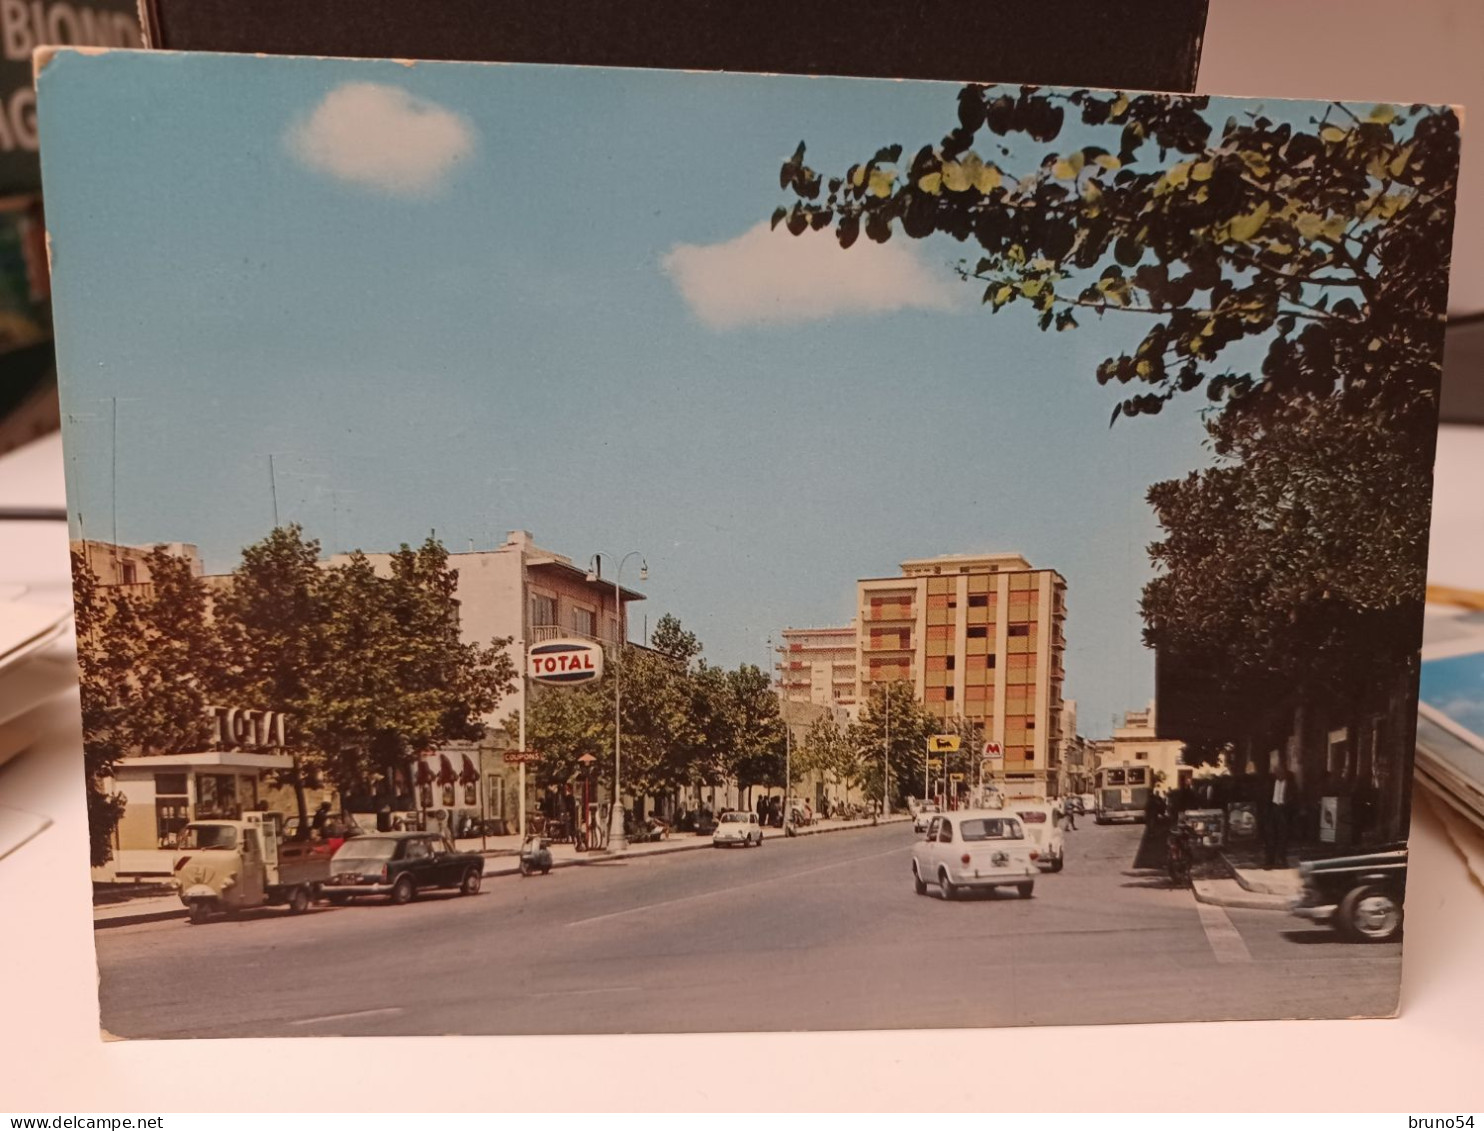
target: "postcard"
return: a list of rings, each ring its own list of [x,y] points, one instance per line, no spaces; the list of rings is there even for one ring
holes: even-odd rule
[[[1453,108],[860,79],[196,54],[56,51],[38,69],[68,480],[103,1030],[120,1038],[882,1029],[1389,1015],[1397,1009],[1428,516],[1460,126]]]

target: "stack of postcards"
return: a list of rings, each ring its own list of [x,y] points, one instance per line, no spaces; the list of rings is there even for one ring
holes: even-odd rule
[[[1484,613],[1434,612],[1430,606],[1427,618],[1417,737],[1416,782],[1462,816],[1484,830]]]

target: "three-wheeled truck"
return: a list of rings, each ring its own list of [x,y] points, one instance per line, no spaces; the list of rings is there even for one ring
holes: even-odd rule
[[[173,882],[193,924],[203,923],[214,913],[231,913],[250,908],[286,905],[292,913],[303,913],[318,896],[321,884],[328,878],[331,853],[327,847],[310,839],[285,841],[282,834],[283,822],[280,813],[251,812],[230,820],[199,820],[186,825],[174,864]]]

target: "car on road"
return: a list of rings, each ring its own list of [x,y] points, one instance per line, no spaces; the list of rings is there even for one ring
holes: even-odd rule
[[[1016,800],[1009,803],[1009,810],[1021,820],[1028,837],[1038,851],[1037,866],[1043,871],[1060,872],[1064,865],[1064,829],[1065,819],[1059,806],[1050,802],[1041,802]]]
[[[733,845],[739,845],[743,847],[760,846],[763,839],[762,828],[757,813],[748,811],[732,811],[722,814],[712,836],[714,847],[722,847]]]
[[[939,805],[933,802],[924,802],[919,805],[914,818],[914,831],[918,833],[926,832],[933,816],[938,815],[941,811]]]
[[[914,845],[911,867],[916,894],[925,894],[928,884],[936,884],[944,900],[952,900],[968,890],[991,890],[998,887],[1014,887],[1022,898],[1032,897],[1039,853],[1027,836],[1019,818],[1003,810],[970,810],[932,816],[925,837]]]
[[[347,840],[330,861],[329,876],[320,889],[329,902],[343,904],[357,897],[383,896],[396,905],[408,903],[423,891],[439,889],[456,889],[465,896],[479,893],[485,862],[480,854],[457,851],[439,834],[416,832],[369,833]]]
[[[1331,925],[1346,939],[1362,942],[1389,942],[1401,935],[1407,864],[1406,845],[1393,845],[1365,854],[1303,862],[1299,870],[1304,889],[1291,906],[1293,914],[1311,921]]]

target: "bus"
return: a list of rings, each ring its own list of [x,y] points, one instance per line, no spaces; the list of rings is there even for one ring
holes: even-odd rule
[[[1102,766],[1096,772],[1095,820],[1098,825],[1120,821],[1144,822],[1146,818],[1146,810],[1154,784],[1153,768],[1149,766],[1125,764]]]

